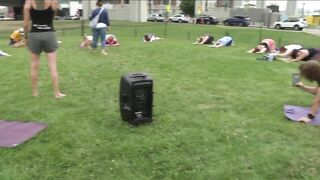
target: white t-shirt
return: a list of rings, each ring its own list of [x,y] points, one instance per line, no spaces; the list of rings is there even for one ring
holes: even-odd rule
[[[296,50],[297,49],[298,50],[304,48],[300,45],[293,44],[285,46],[284,47],[288,50]]]

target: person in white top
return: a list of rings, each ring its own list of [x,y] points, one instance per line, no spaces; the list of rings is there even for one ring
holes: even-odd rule
[[[278,53],[276,54],[277,56],[286,58],[290,56],[294,50],[299,50],[303,48],[301,45],[293,44],[289,44],[291,45],[288,45],[280,47]]]

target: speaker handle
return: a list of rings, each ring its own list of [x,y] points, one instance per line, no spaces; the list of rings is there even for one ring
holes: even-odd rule
[[[147,75],[140,73],[133,73],[135,74],[131,74],[130,77],[131,78],[140,77],[144,77],[144,79]]]

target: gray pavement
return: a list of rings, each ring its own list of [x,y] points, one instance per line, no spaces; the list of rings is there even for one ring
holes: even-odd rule
[[[306,28],[302,31],[304,32],[312,34],[319,36],[320,36],[320,27],[319,26],[315,28],[310,29],[312,28]]]

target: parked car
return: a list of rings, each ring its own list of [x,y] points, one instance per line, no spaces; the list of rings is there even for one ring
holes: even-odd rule
[[[78,16],[69,16],[71,15],[62,17],[62,19],[67,20],[80,20],[80,17]]]
[[[306,23],[302,20],[297,19],[299,18],[288,18],[288,19],[281,21],[275,22],[273,27],[276,29],[292,29],[296,31],[300,31],[303,30],[304,27],[306,27],[305,24]]]
[[[219,20],[215,17],[206,15],[202,15],[196,19],[196,24],[212,24],[214,25],[219,23]]]
[[[14,18],[6,17],[2,15],[0,16],[0,20],[4,20],[5,21],[10,20],[14,20]]]
[[[181,23],[183,22],[187,23],[191,20],[190,19],[189,15],[181,14],[176,14],[176,15],[169,17],[169,21],[172,22],[177,22]]]
[[[148,18],[147,17],[147,21],[162,22],[163,22],[165,18],[164,18],[163,14],[150,14]]]
[[[304,27],[308,27],[309,26],[307,21],[306,18],[300,18],[298,19],[304,23]]]
[[[232,25],[241,26],[245,26],[245,27],[249,25],[250,23],[250,18],[243,16],[235,16],[224,20],[223,23],[223,24],[227,26],[229,25],[234,26]]]

